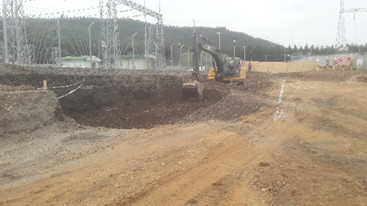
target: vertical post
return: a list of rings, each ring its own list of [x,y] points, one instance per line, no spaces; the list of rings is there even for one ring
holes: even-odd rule
[[[189,68],[190,64],[190,59],[189,52],[191,48],[190,46],[187,51],[187,57],[188,63],[187,67],[189,70],[190,66]]]
[[[47,80],[43,80],[43,90],[47,90]]]
[[[155,61],[155,66],[157,69],[159,65],[158,60],[158,46],[156,42],[154,42],[155,48],[155,58],[156,56]]]
[[[203,65],[203,54],[202,56],[203,52],[201,50],[200,55],[200,63],[199,72],[201,67],[202,69]]]
[[[145,24],[144,28],[145,34],[144,33],[145,41],[145,54],[146,66],[147,68],[145,69],[149,69],[149,53],[148,42],[147,29],[147,25],[146,12],[144,9],[144,16]],[[144,1],[144,7],[146,7],[146,4],[145,0]]]
[[[244,46],[244,60],[246,63],[246,46]]]
[[[218,32],[217,33],[219,37],[217,38],[219,38],[219,42],[218,49],[221,50],[221,34],[222,33]]]
[[[196,33],[196,24],[195,26],[196,23],[194,19],[193,18],[194,28],[194,33]]]
[[[89,25],[88,30],[89,44],[89,52],[90,58],[89,60],[92,68],[92,50],[91,46],[92,48],[91,37],[91,28],[95,22],[93,22]]]
[[[180,59],[179,60],[180,68],[182,71],[182,49],[183,45],[181,45],[180,48]]]
[[[6,11],[7,4],[7,0],[3,0],[3,34],[4,50],[4,61],[7,65],[9,63],[9,59],[8,42],[7,25],[7,9]]]
[[[235,46],[236,40],[233,40],[234,46],[234,53],[233,57],[236,57],[236,44]]]
[[[58,55],[60,59],[62,55],[61,54],[61,34],[59,33],[61,33],[60,29],[61,31],[60,26],[60,18],[61,18],[60,16],[57,20],[57,27],[58,43],[58,49],[59,51],[58,52],[59,54]]]
[[[134,42],[134,38],[137,33],[136,31],[132,36],[132,46],[133,52],[132,65],[133,63],[132,68],[135,69],[135,51]]]
[[[170,47],[171,51],[171,68],[172,66],[171,70],[173,67],[173,47],[174,43],[172,43]]]

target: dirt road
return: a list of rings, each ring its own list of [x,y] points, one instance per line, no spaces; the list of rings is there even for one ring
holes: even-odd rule
[[[272,79],[272,89],[254,93],[249,93],[240,89],[232,89],[228,96],[207,108],[197,111],[200,115],[191,114],[182,121],[170,125],[156,126],[150,129],[115,130],[106,140],[84,145],[54,154],[46,161],[42,158],[20,163],[14,162],[0,163],[0,205],[367,205],[367,84],[363,81],[366,75],[358,73],[340,73],[331,75],[322,73],[317,74],[277,77]],[[224,108],[227,101],[245,102],[251,99],[263,103],[256,109],[243,113],[247,108],[237,106],[232,109]],[[203,118],[206,112],[214,115],[212,110],[220,112],[222,117],[240,114],[236,119],[218,118]],[[14,165],[18,165],[10,173],[8,169]]]

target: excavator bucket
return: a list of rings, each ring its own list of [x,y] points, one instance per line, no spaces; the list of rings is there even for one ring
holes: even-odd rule
[[[189,82],[186,82],[184,83],[182,88],[183,96],[185,99],[192,98],[197,98],[202,99],[203,93],[203,84],[197,81],[193,81]]]

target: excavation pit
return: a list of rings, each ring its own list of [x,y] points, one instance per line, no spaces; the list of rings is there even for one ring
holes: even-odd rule
[[[254,97],[259,92],[271,88],[272,84],[267,75],[257,74],[249,75],[245,82],[245,86],[241,88],[231,85],[214,82],[204,82],[203,99],[184,99],[182,95],[182,83],[190,78],[190,73],[141,71],[91,71],[76,69],[58,69],[53,71],[47,70],[32,72],[24,72],[13,74],[1,74],[0,84],[13,86],[24,85],[41,88],[43,80],[47,80],[49,88],[58,98],[77,88],[81,85],[81,87],[73,93],[59,100],[64,115],[75,119],[77,123],[88,126],[124,129],[140,128],[151,128],[158,125],[173,124],[180,122],[198,122],[208,120],[217,120],[230,121],[257,111],[264,104]],[[236,93],[247,96],[245,98],[234,95]],[[205,74],[201,79],[205,80]]]

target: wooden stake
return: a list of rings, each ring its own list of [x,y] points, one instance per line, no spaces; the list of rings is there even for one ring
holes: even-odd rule
[[[43,80],[43,90],[47,90],[47,80]]]

